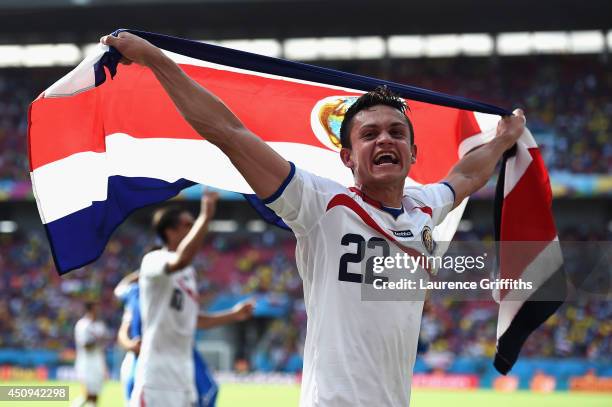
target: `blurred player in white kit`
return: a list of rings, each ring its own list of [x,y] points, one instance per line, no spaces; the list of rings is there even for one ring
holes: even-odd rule
[[[200,249],[210,221],[214,214],[218,197],[217,193],[207,193],[202,197],[200,213],[196,219],[186,210],[170,207],[160,209],[153,216],[153,227],[164,244],[161,249],[150,251],[143,258],[138,277],[140,311],[142,318],[142,340],[136,370],[134,387],[130,400],[130,406],[164,407],[168,406],[187,407],[193,406],[197,400],[193,351],[196,328],[205,329],[233,322],[243,321],[252,315],[253,305],[249,303],[242,303],[227,312],[212,314],[200,314],[200,308],[195,268],[191,263]]]
[[[76,350],[75,369],[78,379],[84,387],[85,398],[81,397],[74,401],[73,406],[95,406],[97,403],[98,396],[102,389],[106,373],[106,367],[104,355],[104,344],[108,338],[107,329],[103,321],[98,319],[96,304],[89,302],[85,304],[85,315],[75,324],[75,340]]]
[[[129,274],[121,280],[115,289],[115,295],[124,305],[124,317],[117,335],[118,344],[125,350],[126,354],[121,365],[120,380],[124,387],[126,403],[129,407],[133,391],[142,335],[142,320],[140,310],[138,279],[138,270]],[[193,407],[215,407],[218,393],[218,386],[205,360],[194,346],[193,353],[193,360],[196,395],[196,402]],[[251,317],[254,305],[251,299],[237,304],[231,309],[213,313],[199,313],[197,325],[200,329],[212,328],[230,323],[239,322]]]

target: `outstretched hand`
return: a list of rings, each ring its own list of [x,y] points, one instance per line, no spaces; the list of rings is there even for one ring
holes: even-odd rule
[[[515,109],[512,115],[503,117],[498,123],[496,133],[496,137],[504,140],[509,148],[515,144],[525,130],[526,119],[524,113],[521,109]]]
[[[134,352],[137,356],[140,352],[142,342],[140,337],[136,337],[131,340],[131,343],[128,350]]]
[[[121,53],[123,57],[120,62],[124,64],[130,64],[133,62],[147,67],[155,57],[162,54],[161,50],[146,40],[133,34],[126,32],[120,32],[118,36],[106,35],[100,38],[100,42],[104,45],[111,46],[115,48]]]
[[[216,192],[206,192],[202,195],[201,204],[200,214],[205,216],[206,220],[209,220],[213,218],[216,211],[217,203],[220,195]]]
[[[235,319],[238,322],[244,321],[251,318],[253,314],[254,306],[254,300],[248,300],[243,302],[236,304],[233,308]]]

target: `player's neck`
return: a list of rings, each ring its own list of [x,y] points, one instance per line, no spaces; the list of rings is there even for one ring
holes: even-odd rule
[[[398,185],[383,185],[379,186],[363,185],[356,185],[361,191],[371,199],[378,201],[384,206],[394,208],[398,208],[402,206],[403,189],[403,185],[396,184]]]

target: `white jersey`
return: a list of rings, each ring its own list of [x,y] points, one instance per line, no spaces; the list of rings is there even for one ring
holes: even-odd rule
[[[86,316],[77,321],[75,328],[75,341],[76,347],[75,370],[80,381],[85,383],[89,394],[96,394],[100,391],[106,372],[106,368],[102,343],[107,335],[107,330],[105,324],[101,321],[92,319]]]
[[[166,265],[177,254],[164,248],[147,253],[142,260],[139,276],[139,297],[142,320],[142,343],[137,365],[135,387],[140,386],[161,390],[190,392],[195,398],[194,368],[192,355],[199,307],[198,295],[194,267],[190,266],[173,273],[166,273]]]
[[[423,240],[453,207],[454,194],[448,185],[438,184],[405,188],[405,195],[402,201],[404,211],[397,219],[363,196],[359,191],[295,168],[292,163],[292,171],[287,180],[276,193],[265,202],[291,227],[297,238],[296,261],[303,283],[308,321],[304,352],[304,361],[300,406],[368,406],[405,407],[409,405],[412,372],[415,361],[423,301],[363,301],[362,296],[363,266],[370,256],[390,255],[395,245],[392,240],[423,252],[425,247]],[[385,234],[392,239],[384,239]]]

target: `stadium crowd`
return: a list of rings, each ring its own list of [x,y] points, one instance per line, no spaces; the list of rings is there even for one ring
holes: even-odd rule
[[[27,150],[27,112],[29,104],[36,96],[36,90],[26,80],[25,76],[14,72],[0,71],[0,152],[0,180],[20,181],[29,180],[29,172]]]
[[[467,59],[463,58],[410,60],[385,64],[366,62],[357,65],[342,67],[350,71],[434,90],[484,101],[507,108],[520,107],[526,112],[529,128],[535,133],[547,133],[553,135],[552,142],[544,143],[540,140],[540,147],[549,170],[568,171],[574,173],[588,173],[609,174],[612,168],[612,102],[609,97],[612,86],[612,74],[602,56],[533,56],[527,57],[484,59]]]
[[[141,227],[129,223],[122,226],[111,241],[102,257],[93,264],[62,277],[58,276],[53,266],[45,236],[36,233],[0,235],[0,321],[0,348],[49,349],[61,352],[74,346],[73,325],[81,315],[84,301],[93,300],[105,305],[100,309],[102,318],[116,333],[121,317],[121,306],[113,297],[112,288],[128,272],[138,267],[140,255],[150,242]],[[254,346],[239,353],[250,369],[262,371],[299,371],[306,324],[306,319],[300,279],[296,270],[293,239],[287,234],[268,231],[263,234],[211,234],[204,249],[198,256],[195,263],[199,273],[200,290],[209,305],[220,295],[282,294],[289,297],[288,313],[267,320]],[[523,355],[545,357],[578,357],[596,360],[612,355],[612,303],[592,302],[570,302],[529,338],[523,350]],[[421,339],[430,355],[478,356],[491,357],[495,351],[497,308],[494,302],[456,301],[432,301],[427,304],[422,323]],[[587,231],[582,232],[568,231],[573,238],[607,240],[612,237]],[[470,236],[459,232],[458,239],[465,239],[476,236],[486,239],[486,235],[472,232]]]

